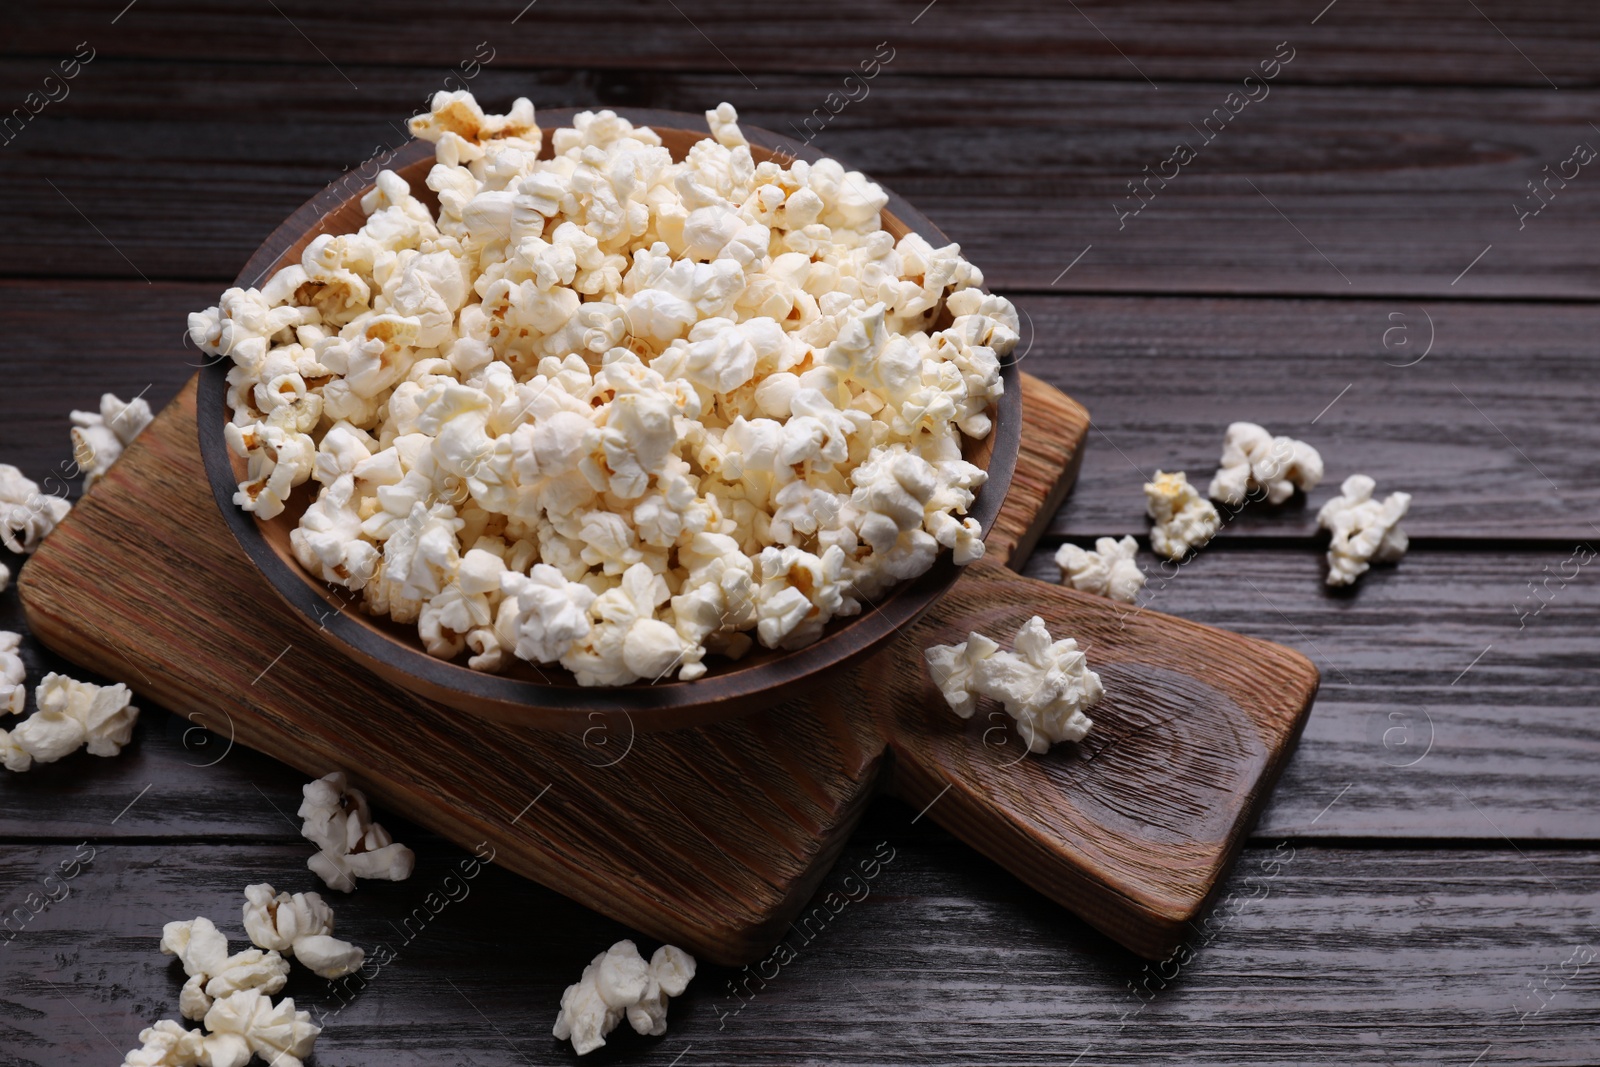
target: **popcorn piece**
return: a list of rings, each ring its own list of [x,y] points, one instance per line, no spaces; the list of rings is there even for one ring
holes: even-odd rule
[[[414,867],[415,857],[411,850],[393,841],[386,829],[372,821],[366,798],[360,790],[348,786],[343,772],[334,772],[303,787],[304,800],[297,813],[303,821],[301,834],[320,848],[306,865],[330,888],[346,892],[354,891],[357,878],[402,881],[409,877]]]
[[[542,134],[534,122],[535,109],[528,98],[518,98],[507,115],[486,115],[469,91],[440,91],[433,96],[430,114],[416,116],[409,121],[410,132],[419,139],[439,144],[452,136],[469,145],[480,145],[487,141],[499,139],[513,139],[538,152]]]
[[[235,503],[264,519],[283,514],[298,486],[313,482],[289,540],[298,562],[317,577],[359,593],[364,611],[416,627],[429,654],[499,671],[516,660],[564,666],[586,685],[615,685],[704,675],[708,654],[741,655],[754,637],[790,649],[818,639],[830,621],[928,569],[944,548],[960,566],[983,556],[980,527],[967,513],[986,473],[962,460],[963,437],[987,436],[1004,358],[1018,341],[1018,314],[952,246],[883,231],[884,191],[832,160],[757,163],[729,104],[706,113],[711,134],[676,162],[657,134],[607,111],[582,113],[552,135],[548,160],[530,102],[519,99],[506,115],[488,115],[468,92],[441,93],[410,126],[437,149],[426,183],[439,204],[432,212],[397,173],[382,171],[360,202],[367,219],[355,233],[321,236],[260,288],[234,288],[190,320],[190,338],[204,351],[228,358],[229,449],[247,465]],[[347,885],[337,862],[366,866],[386,860],[325,850],[312,864]]]
[[[243,919],[248,938],[258,947],[295,958],[319,976],[331,980],[353,972],[361,967],[365,951],[350,943],[332,937],[334,923],[332,910],[317,893],[276,893],[269,883],[246,886]]]
[[[1397,562],[1408,548],[1408,537],[1398,525],[1410,506],[1411,495],[1401,492],[1392,493],[1381,501],[1374,500],[1375,480],[1365,475],[1357,474],[1346,478],[1341,487],[1341,494],[1324,504],[1318,515],[1318,524],[1331,532],[1332,538],[1327,555],[1329,570],[1326,581],[1329,586],[1351,585],[1370,568],[1370,562]]]
[[[201,1062],[204,1048],[202,1031],[185,1029],[180,1023],[172,1020],[162,1020],[140,1032],[139,1037],[143,1047],[126,1053],[123,1067],[197,1067]]]
[[[1076,545],[1064,544],[1057,551],[1055,559],[1062,572],[1062,582],[1078,590],[1133,604],[1146,581],[1145,574],[1136,562],[1137,544],[1133,537],[1125,536],[1120,540],[1108,537],[1097,538],[1094,551],[1088,551]]]
[[[89,489],[114,464],[134,438],[148,426],[154,418],[148,404],[141,396],[125,403],[113,394],[107,392],[101,398],[98,412],[75,411],[71,412],[74,462],[84,471],[84,489]]]
[[[1083,713],[1100,701],[1104,691],[1098,675],[1087,667],[1086,657],[1071,638],[1053,642],[1041,617],[1035,615],[1016,633],[1012,652],[1001,651],[995,642],[978,633],[970,633],[967,641],[955,646],[933,646],[924,653],[932,675],[949,705],[963,718],[971,718],[979,695],[999,700],[1017,722],[1032,752],[1045,753],[1054,742],[1082,740],[1093,724]]]
[[[10,631],[0,631],[0,714],[21,715],[25,706],[25,667],[18,653],[21,641],[20,635]]]
[[[1250,493],[1265,490],[1269,503],[1278,504],[1292,496],[1296,488],[1308,492],[1322,480],[1324,469],[1320,454],[1311,446],[1285,436],[1274,436],[1257,424],[1236,421],[1227,427],[1219,468],[1208,490],[1208,497],[1232,506],[1243,504]]]
[[[979,664],[995,655],[1001,649],[998,644],[980,633],[970,632],[967,641],[954,645],[934,645],[924,652],[932,677],[946,701],[959,717],[967,720],[974,713],[979,692],[976,674]]]
[[[276,994],[286,984],[290,964],[274,951],[264,953],[259,949],[249,949],[229,956],[227,940],[210,920],[202,917],[191,921],[176,921],[165,924],[160,944],[163,954],[177,956],[189,978],[180,995],[179,1008],[185,1018],[199,1020],[206,1017],[216,998],[229,996],[243,990]]]
[[[32,554],[40,541],[56,528],[71,509],[71,502],[52,494],[42,494],[37,483],[27,478],[14,466],[0,464],[0,541],[9,551],[20,554]]]
[[[230,451],[248,461],[246,480],[241,482],[233,503],[265,520],[273,518],[282,512],[292,489],[308,480],[313,468],[316,454],[316,444],[309,435],[265,423],[257,423],[244,427],[231,423],[225,427],[225,435]]]
[[[696,972],[694,957],[673,946],[661,946],[647,964],[631,940],[623,940],[596,957],[585,969],[581,978],[564,991],[553,1033],[558,1040],[571,1040],[576,1054],[584,1055],[606,1045],[605,1038],[625,1017],[637,1033],[658,1037],[666,1031],[666,998],[681,995]]]
[[[31,753],[19,745],[15,739],[14,732],[0,728],[0,762],[7,770],[15,772],[25,772],[31,768],[33,760]]]
[[[731,104],[724,102],[714,109],[705,112],[708,125],[714,139],[721,145],[730,149],[748,145],[737,123],[737,112]]]
[[[85,744],[93,756],[117,756],[130,739],[140,709],[131,704],[131,694],[124,684],[102,687],[49,672],[35,689],[36,712],[0,739],[6,768],[16,771],[29,770],[33,762],[45,763],[57,761]]]
[[[217,999],[204,1016],[204,1025],[212,1033],[205,1038],[205,1061],[212,1067],[243,1067],[254,1054],[275,1067],[303,1067],[302,1060],[310,1055],[321,1027],[311,1022],[309,1012],[297,1011],[292,997],[273,1003],[264,988],[245,988]]]
[[[9,586],[11,578],[11,573],[9,568],[4,563],[0,563],[0,593],[3,593]]]
[[[131,704],[131,694],[125,685],[100,686],[71,679],[51,672],[45,676],[35,693],[38,714],[57,714],[70,717],[82,724],[88,753],[104,757],[116,756],[131,738],[132,729],[137,721],[139,709]]]
[[[592,630],[589,610],[597,595],[585,585],[567,580],[559,570],[546,564],[536,564],[528,575],[509,573],[502,578],[502,591],[506,599],[502,602],[501,615],[506,618],[517,656],[534,663],[554,663],[568,655],[574,644],[587,638]]]
[[[1151,533],[1152,549],[1171,560],[1179,560],[1188,552],[1207,543],[1220,527],[1220,517],[1214,505],[1202,498],[1189,484],[1184,472],[1165,473],[1158,470],[1154,480],[1144,486],[1147,499],[1147,511],[1154,524]]]

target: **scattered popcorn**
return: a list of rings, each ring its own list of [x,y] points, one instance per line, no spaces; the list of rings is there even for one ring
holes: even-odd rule
[[[1103,697],[1103,686],[1072,638],[1053,642],[1041,617],[1034,616],[1016,632],[1012,652],[1000,651],[997,643],[975,631],[962,644],[933,646],[924,652],[931,674],[950,707],[964,719],[972,716],[979,695],[1000,701],[1020,726],[1031,752],[1045,753],[1054,742],[1081,740],[1092,727],[1092,721],[1083,714]]]
[[[205,351],[230,357],[228,446],[248,467],[234,501],[264,520],[280,514],[299,486],[309,501],[290,539],[297,561],[321,579],[359,593],[363,610],[417,627],[428,653],[482,670],[558,662],[586,686],[700,677],[710,654],[738,656],[756,639],[768,648],[800,648],[895,585],[925,572],[945,548],[960,565],[984,554],[977,522],[966,514],[987,473],[961,459],[963,440],[990,434],[1002,360],[1018,342],[1018,314],[951,245],[936,249],[916,234],[897,239],[879,227],[887,196],[874,182],[831,161],[756,164],[730,104],[706,113],[711,134],[676,163],[656,133],[607,111],[583,113],[550,135],[554,159],[538,160],[545,136],[524,98],[506,115],[487,115],[468,92],[439,93],[410,129],[437,147],[427,185],[440,204],[432,213],[397,174],[383,171],[361,204],[368,218],[357,233],[322,236],[259,289],[229,289],[214,308],[189,316],[190,337]]]
[[[322,1027],[311,1022],[309,1012],[297,1011],[292,997],[273,1003],[264,987],[242,989],[217,999],[205,1014],[204,1025],[211,1033],[205,1037],[202,1063],[207,1067],[243,1067],[256,1055],[272,1067],[303,1067],[302,1060],[311,1054]]]
[[[1146,576],[1136,561],[1137,543],[1133,537],[1125,536],[1120,540],[1104,536],[1096,540],[1095,551],[1088,551],[1076,545],[1064,544],[1057,551],[1055,559],[1062,572],[1062,582],[1078,590],[1134,604],[1139,592],[1146,582]]]
[[[113,394],[107,392],[101,398],[98,412],[73,411],[71,433],[74,461],[84,473],[84,489],[88,489],[117,461],[128,444],[149,425],[154,417],[147,402],[140,397],[126,403]]]
[[[1324,470],[1320,454],[1311,446],[1285,436],[1274,436],[1257,424],[1236,421],[1227,427],[1219,468],[1207,491],[1210,498],[1232,506],[1242,505],[1250,493],[1265,490],[1269,503],[1278,504],[1288,499],[1298,489],[1308,492],[1322,481]]]
[[[162,1020],[138,1034],[143,1047],[126,1053],[123,1067],[199,1067],[204,1051],[204,1033],[199,1030],[189,1030],[173,1020]]]
[[[8,770],[26,771],[35,763],[55,762],[85,745],[92,756],[117,756],[130,739],[140,709],[131,704],[131,693],[125,685],[99,686],[52,673],[46,675],[35,689],[36,712],[8,732],[0,730],[0,753]],[[14,692],[10,700],[18,700]]]
[[[216,998],[227,996],[241,990],[259,990],[269,994],[279,992],[287,982],[289,964],[276,951],[264,953],[255,947],[230,956],[227,940],[210,920],[202,917],[189,921],[176,921],[165,924],[160,944],[162,954],[177,956],[189,978],[180,993],[179,1010],[186,1019],[199,1020],[206,1017]]]
[[[607,1044],[603,1037],[614,1029],[625,1015],[636,1033],[658,1037],[666,1031],[666,998],[681,995],[695,974],[696,964],[692,956],[673,946],[661,946],[647,964],[631,940],[622,940],[592,960],[577,983],[570,985],[562,996],[560,1012],[552,1033],[559,1040],[571,1040],[577,1054],[584,1055]]]
[[[411,875],[415,861],[414,853],[408,848],[394,842],[386,830],[372,820],[367,800],[360,790],[347,786],[343,772],[334,772],[303,787],[304,800],[297,813],[303,820],[302,835],[320,848],[306,865],[330,888],[349,893],[355,889],[357,878],[402,881]]]
[[[364,950],[348,942],[332,937],[334,922],[332,910],[317,893],[277,893],[269,883],[246,886],[243,916],[244,925],[251,942],[261,949],[276,951],[287,957],[293,957],[319,976],[331,980],[355,972],[361,965],[365,956]]]
[[[70,501],[54,495],[41,493],[38,484],[25,477],[16,467],[0,463],[0,542],[10,551],[20,554],[32,554],[43,538],[53,531],[71,509]]]
[[[21,641],[20,634],[0,630],[0,714],[20,715],[25,708],[25,667],[18,653]]]
[[[1151,533],[1152,549],[1170,560],[1179,560],[1188,552],[1207,543],[1220,528],[1220,517],[1214,505],[1200,496],[1188,482],[1184,472],[1166,473],[1157,471],[1154,481],[1146,483],[1147,511],[1154,524]]]
[[[1318,524],[1331,532],[1332,538],[1327,555],[1329,570],[1326,581],[1329,586],[1351,585],[1369,569],[1371,562],[1397,562],[1408,548],[1408,537],[1398,525],[1409,509],[1410,494],[1396,491],[1381,501],[1374,500],[1375,480],[1365,475],[1357,474],[1346,478],[1341,487],[1341,494],[1324,504],[1318,515]]]

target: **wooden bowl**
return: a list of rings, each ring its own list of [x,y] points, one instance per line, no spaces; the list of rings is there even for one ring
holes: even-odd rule
[[[826,675],[868,655],[927,610],[961,576],[946,550],[922,576],[896,587],[856,617],[834,620],[817,642],[792,652],[756,649],[737,662],[708,656],[708,672],[697,680],[614,687],[582,687],[565,670],[521,663],[504,674],[488,674],[427,654],[414,627],[363,614],[359,595],[324,582],[304,569],[293,556],[289,535],[318,487],[312,481],[298,488],[282,515],[263,522],[232,503],[245,463],[229,452],[224,439],[227,360],[219,360],[201,371],[198,406],[200,448],[218,506],[245,552],[283,598],[303,614],[319,635],[392,684],[464,712],[532,728],[583,729],[610,713],[625,713],[632,729],[643,731],[697,725],[768,707],[799,695]],[[355,232],[365,220],[359,202],[382,168],[398,172],[433,211],[438,205],[423,181],[434,161],[434,145],[414,140],[331,185],[299,209],[271,235],[248,262],[234,284],[255,287],[283,267],[296,262],[315,236]],[[1005,392],[994,413],[994,431],[982,442],[966,441],[967,459],[989,472],[970,512],[987,536],[1009,487],[1021,440],[1021,392],[1015,364],[1003,366]],[[677,160],[706,135],[701,117],[676,112],[627,109],[624,117],[655,130]],[[937,247],[949,240],[920,213],[890,191],[881,225],[897,237],[916,231]],[[814,162],[821,154],[807,147],[790,148],[768,131],[743,127],[758,163],[779,153]],[[579,109],[540,112],[540,125],[547,130],[568,126]],[[551,138],[545,137],[544,156],[551,156]]]

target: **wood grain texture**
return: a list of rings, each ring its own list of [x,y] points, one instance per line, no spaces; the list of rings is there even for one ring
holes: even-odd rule
[[[887,37],[896,50],[893,69],[969,77],[1004,70],[1018,78],[1108,78],[1138,81],[1239,79],[1285,37],[1318,53],[1319,67],[1286,72],[1285,79],[1325,82],[1485,84],[1570,87],[1595,84],[1594,49],[1600,41],[1591,8],[1575,0],[1526,7],[1509,0],[1484,0],[1473,9],[1444,0],[1341,0],[1333,10],[1242,0],[1195,5],[1176,0],[1134,4],[1087,0],[1072,10],[1020,0],[970,5],[830,0],[795,9],[776,9],[746,0],[706,0],[676,9],[639,0],[586,5],[542,2],[533,8],[478,0],[440,8],[412,0],[387,5],[382,35],[357,14],[300,0],[277,4],[282,14],[244,2],[180,5],[147,1],[94,41],[106,56],[171,59],[208,55],[224,36],[255,60],[294,65],[327,90],[352,91],[333,66],[321,63],[309,40],[365,91],[373,63],[425,68],[441,79],[489,39],[498,65],[548,69],[607,68],[618,73],[687,70],[744,71],[765,89],[768,72],[807,70],[836,76],[853,68]],[[118,14],[117,0],[78,1],[19,10],[6,53],[47,58],[69,53],[87,26],[106,25]],[[629,31],[596,33],[598,25]]]
[[[1027,582],[995,564],[980,562],[866,675],[868,700],[885,712],[894,755],[893,791],[1026,881],[1142,955],[1159,958],[1172,950],[1198,915],[1288,758],[1316,693],[1318,673],[1298,652],[1153,612],[1132,615],[1114,601],[1041,582]],[[1046,755],[1029,756],[1026,739],[997,703],[983,699],[970,720],[951,716],[918,653],[933,645],[959,643],[975,630],[1004,643],[1035,614],[1055,636],[1074,636],[1105,683],[1106,696],[1091,713],[1098,726],[1080,745],[1057,745]]]
[[[1532,551],[1412,551],[1394,568],[1375,568],[1350,592],[1329,591],[1322,583],[1323,563],[1319,549],[1206,549],[1178,569],[1142,557],[1151,575],[1140,605],[1297,647],[1322,669],[1323,685],[1297,756],[1261,820],[1260,835],[1362,837],[1589,840],[1600,826],[1600,730],[1592,713],[1600,678],[1594,635],[1600,631],[1600,583],[1595,582],[1594,559],[1580,568],[1569,546]],[[1046,552],[1037,554],[1026,572],[1050,580],[1060,573]]]
[[[1090,421],[1089,412],[1075,400],[1029,373],[1020,375],[1026,423],[1007,498],[985,539],[985,559],[992,564],[1018,566],[1027,559],[1048,528],[1075,481],[1082,464]]]
[[[1396,569],[1375,569],[1350,596],[1324,591],[1318,549],[1250,547],[1205,550],[1170,578],[1147,553],[1140,560],[1153,574],[1143,600],[1161,611],[1299,648],[1320,667],[1324,680],[1304,734],[1254,830],[1256,840],[1473,841],[1494,845],[1504,832],[1519,844],[1590,840],[1600,822],[1600,731],[1591,708],[1600,685],[1600,663],[1593,655],[1593,634],[1600,630],[1600,590],[1591,565],[1565,586],[1552,579],[1549,603],[1522,626],[1516,612],[1536,609],[1528,581],[1561,571],[1568,549],[1413,549]],[[146,708],[133,746],[114,761],[83,756],[21,776],[0,777],[0,839],[58,837],[91,820],[104,836],[257,837],[296,832],[270,805],[294,814],[302,775],[238,745],[216,766],[208,766],[227,750],[228,720],[213,713],[195,723],[142,699]],[[22,646],[32,679],[51,669],[84,673],[30,639]],[[26,632],[20,604],[12,595],[0,597],[0,628]],[[1035,552],[1025,573],[1054,582],[1053,542]],[[599,732],[579,755],[594,763],[607,761]],[[151,782],[152,790],[114,824],[108,822]],[[993,748],[997,763],[1016,754]],[[134,674],[123,665],[114,680]]]
[[[734,972],[706,966],[659,1041],[624,1032],[586,1062],[749,1064],[1593,1064],[1600,992],[1593,966],[1565,980],[1561,963],[1597,937],[1596,592],[1589,566],[1520,631],[1513,609],[1593,531],[1594,288],[1592,167],[1520,232],[1511,206],[1593,121],[1600,17],[1586,0],[1352,0],[1084,1],[732,3],[556,0],[385,5],[381,16],[298,0],[70,1],[8,9],[0,45],[0,117],[87,38],[100,56],[0,154],[5,260],[0,279],[0,458],[43,480],[67,457],[65,415],[108,388],[165,403],[189,377],[180,342],[185,312],[208,305],[264,235],[312,192],[403,135],[396,125],[487,39],[497,56],[472,84],[486,99],[695,109],[725,98],[771,127],[804,120],[884,40],[896,59],[816,140],[917,198],[1035,320],[1048,319],[1023,367],[1083,398],[1097,418],[1081,480],[1028,570],[1051,580],[1056,539],[1143,530],[1135,475],[1106,437],[1139,461],[1209,470],[1226,418],[1248,417],[1323,445],[1331,467],[1365,469],[1414,491],[1413,548],[1399,569],[1371,573],[1351,597],[1325,594],[1307,510],[1242,515],[1158,594],[1159,608],[1299,647],[1326,673],[1315,714],[1247,849],[1191,943],[1195,959],[1146,970],[1139,960],[897,800],[874,800],[807,913],[886,841],[899,851],[863,901],[852,903],[735,1017]],[[81,756],[0,781],[0,839],[0,910],[86,838],[113,842],[71,898],[0,950],[0,1065],[116,1063],[142,1025],[173,1011],[180,975],[150,942],[160,921],[202,912],[233,921],[244,881],[311,889],[291,817],[303,774],[238,745],[217,766],[188,721],[147,702],[134,744],[117,760]],[[578,1062],[548,1036],[556,996],[600,947],[636,932],[507,872],[491,868],[330,1024],[315,1062],[357,1067]],[[1118,232],[1109,199],[1283,40],[1298,58],[1149,208]],[[337,900],[341,933],[390,946],[462,854],[384,809],[421,858],[418,877]],[[1451,376],[1414,380],[1379,366],[1390,312],[1439,321],[1438,347],[1414,372],[1446,359]],[[1545,482],[1449,388],[1453,379],[1556,485]],[[1247,186],[1247,176],[1352,279],[1349,286]],[[33,675],[64,662],[27,636],[23,649]],[[0,628],[27,631],[15,593],[0,595]],[[323,985],[295,980],[302,1006],[338,1007]],[[569,763],[615,758],[605,745],[574,746]],[[1227,289],[1250,299],[1173,296]]]
[[[1218,539],[1317,539],[1316,511],[1351,473],[1369,473],[1383,492],[1406,490],[1414,499],[1403,526],[1415,540],[1458,542],[1470,538],[1575,541],[1600,537],[1600,450],[1579,443],[1595,430],[1593,337],[1600,324],[1597,305],[1456,302],[1198,299],[1018,297],[1035,339],[1021,366],[1079,398],[1095,416],[1089,447],[1068,507],[1058,512],[1049,532],[1079,540],[1147,531],[1141,485],[1156,469],[1185,470],[1203,490],[1217,468],[1225,426],[1235,420],[1254,421],[1317,446],[1326,464],[1324,484],[1278,509],[1257,503],[1231,513]]]
[[[1503,543],[1576,541],[1600,536],[1590,523],[1600,521],[1600,424],[1593,419],[1593,338],[1600,327],[1600,307],[1585,303],[1360,301],[1013,294],[1025,316],[1020,368],[1081,399],[1095,414],[1080,472],[1064,508],[1056,508],[1048,532],[1078,540],[1146,531],[1140,483],[1159,466],[1186,469],[1197,483],[1210,479],[1228,421],[1247,418],[1322,448],[1330,473],[1311,504],[1247,508],[1230,519],[1219,539],[1285,539],[1304,545],[1317,536],[1314,505],[1334,494],[1343,476],[1360,470],[1415,497],[1405,525],[1416,545],[1493,538]],[[0,280],[0,320],[11,325],[1,357],[10,371],[0,392],[0,460],[20,467],[51,491],[76,485],[60,476],[59,465],[70,458],[65,417],[72,407],[92,407],[105,388],[126,397],[143,392],[157,409],[173,396],[203,358],[182,343],[186,313],[215,303],[221,284]],[[80,344],[63,344],[62,322],[115,322],[119,343],[97,335]],[[1420,357],[1432,336],[1434,349],[1415,367],[1394,366]],[[1036,436],[1026,448],[1060,447]]]
[[[30,562],[20,581],[32,633],[69,657],[104,671],[131,665],[130,685],[181,713],[218,714],[216,693],[245,692],[248,698],[226,716],[239,741],[314,775],[341,766],[380,800],[464,846],[488,841],[508,867],[642,929],[720,961],[748,962],[771,948],[829,866],[874,785],[886,738],[900,762],[895,788],[916,799],[933,799],[929,783],[960,783],[964,794],[932,814],[1138,952],[1162,955],[1200,910],[1286,756],[1315,692],[1316,672],[1298,653],[1147,612],[1124,632],[1115,605],[1019,577],[993,561],[974,566],[932,612],[867,664],[836,677],[818,695],[714,727],[647,735],[626,712],[572,733],[538,732],[467,717],[392,686],[342,657],[289,606],[278,603],[228,535],[197,467],[193,387],[187,387]],[[1134,734],[1164,750],[1197,744],[1197,804],[1179,804],[1146,823],[1108,807],[1081,807],[1037,781],[1008,785],[959,751],[961,734],[926,677],[921,650],[1008,603],[1042,614],[1057,631],[1090,634],[1122,697],[1109,703],[1110,745]],[[1025,417],[1042,440],[1081,443],[1083,412],[1030,378],[1024,392]],[[1006,504],[1022,516],[1036,515],[1072,463],[1065,451],[1035,447],[1023,458],[1030,474]],[[1040,524],[1018,516],[1006,525],[1019,544],[1032,540]],[[1101,791],[1100,768],[1128,773],[1120,761],[1102,760],[1079,788]],[[141,582],[128,583],[128,558],[138,558]],[[521,818],[542,800],[540,825]]]
[[[1507,89],[1487,108],[1479,90],[1342,88],[1279,84],[1207,140],[1197,131],[1247,71],[1217,81],[1173,83],[1155,92],[1144,82],[905,77],[890,68],[863,99],[841,110],[812,143],[898,190],[959,242],[995,288],[1041,290],[1572,299],[1600,296],[1600,272],[1590,251],[1600,233],[1600,181],[1554,179],[1543,212],[1520,223],[1514,204],[1538,205],[1526,186],[1599,137],[1588,124],[1600,100],[1595,90]],[[355,93],[336,74],[291,80],[271,65],[121,62],[107,57],[84,69],[68,98],[44,111],[0,153],[0,196],[17,204],[4,274],[226,280],[283,218],[329,182],[405,139],[404,123],[444,75],[415,69],[363,71]],[[790,135],[839,87],[843,73],[763,76],[758,92],[733,71],[661,75],[629,88],[598,76],[538,75],[490,66],[471,83],[487,104],[529,94],[539,108],[646,105],[696,112],[727,98],[748,122]],[[1197,158],[1139,195],[1153,197],[1137,216],[1119,217],[1139,204],[1128,184],[1156,171],[1183,139]],[[37,64],[0,61],[0,97],[22,99],[42,76]],[[1285,71],[1318,62],[1310,45]]]
[[[1592,850],[1369,850],[1284,843],[1245,851],[1215,910],[1171,961],[1146,965],[996,868],[965,862],[966,847],[897,802],[878,803],[809,907],[854,897],[811,939],[792,932],[793,961],[748,972],[704,964],[684,996],[671,1001],[667,1035],[643,1039],[624,1026],[587,1063],[749,1065],[830,1064],[1254,1064],[1403,1063],[1460,1067],[1490,1048],[1482,1063],[1571,1066],[1590,1063],[1600,1012],[1595,964],[1577,965],[1584,947],[1598,948],[1600,854]],[[560,994],[598,948],[632,932],[493,867],[465,881],[459,865],[471,855],[447,845],[422,845],[414,878],[403,884],[369,884],[335,902],[338,934],[396,957],[367,981],[342,988],[295,969],[286,993],[326,1024],[313,1063],[358,1067],[491,1066],[579,1062],[549,1035]],[[175,1016],[182,969],[156,949],[163,921],[207,915],[240,947],[242,886],[247,877],[287,890],[312,889],[304,845],[170,845],[91,843],[96,858],[70,883],[71,895],[43,912],[0,950],[0,1000],[6,1011],[0,1061],[10,1067],[71,1067],[116,1061],[150,1021]],[[0,878],[8,907],[76,851],[77,838],[57,844],[0,847]],[[893,855],[869,880],[860,871],[879,855]]]

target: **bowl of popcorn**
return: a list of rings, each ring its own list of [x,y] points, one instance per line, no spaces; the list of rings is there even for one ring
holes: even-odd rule
[[[573,111],[540,114],[523,98],[504,115],[486,114],[468,93],[442,93],[409,125],[416,140],[314,198],[271,235],[216,306],[189,316],[190,339],[212,358],[199,383],[199,436],[209,480],[232,531],[271,586],[327,638],[388,682],[460,710],[539,728],[582,726],[597,712],[627,712],[637,729],[674,728],[773,705],[877,648],[930,607],[982,551],[1017,460],[1022,402],[1010,354],[1019,337],[1016,311],[927,219],[860,173],[806,149],[797,158],[760,130],[742,131],[729,104],[706,113]]]

